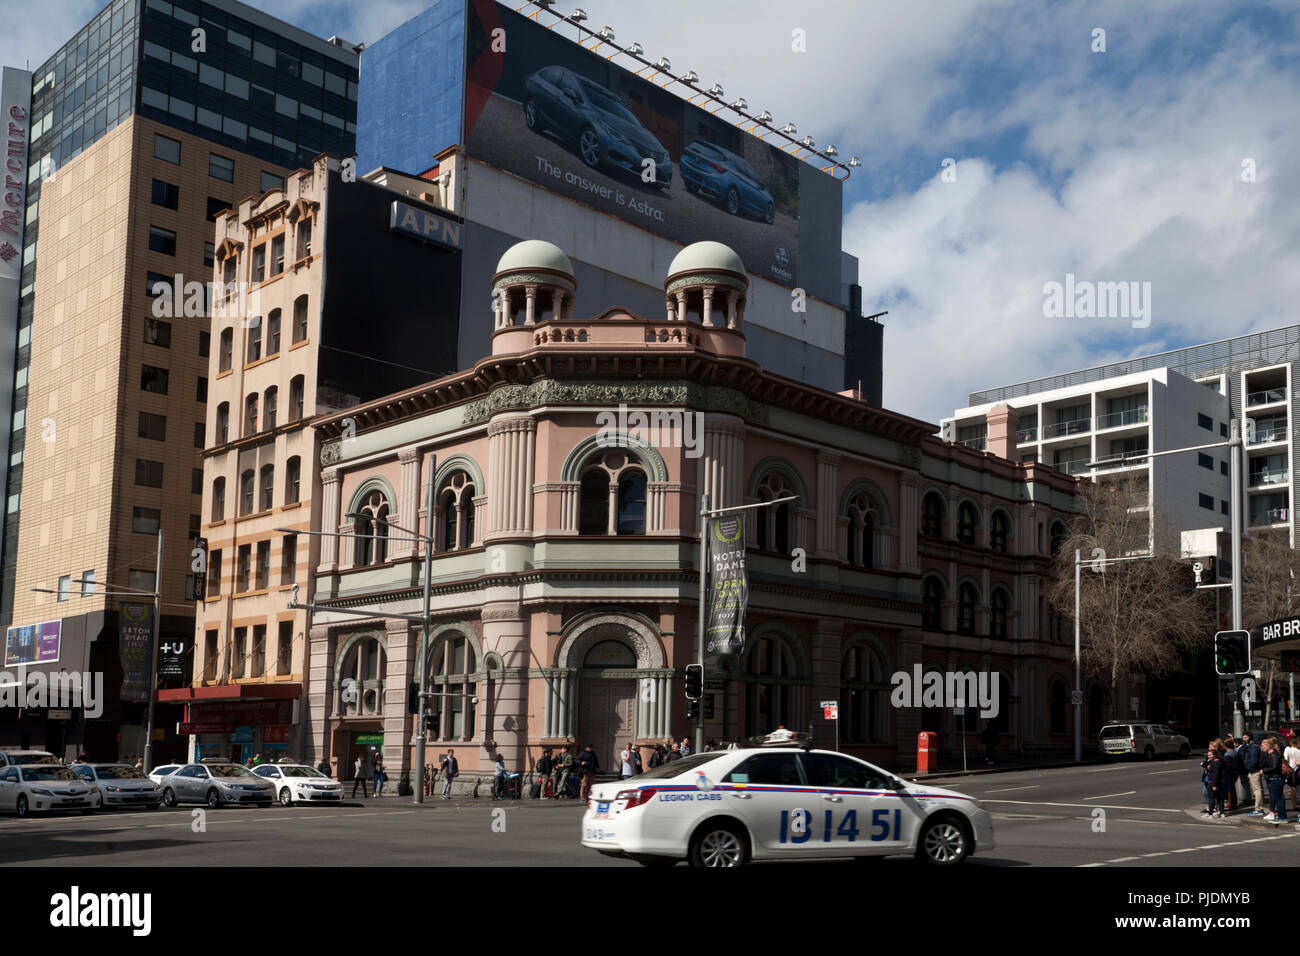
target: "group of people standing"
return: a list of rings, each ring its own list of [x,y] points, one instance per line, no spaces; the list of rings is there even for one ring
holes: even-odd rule
[[[1292,807],[1300,812],[1300,802],[1297,798],[1297,784],[1300,780],[1300,748],[1295,741],[1270,734],[1257,744],[1252,733],[1244,733],[1240,739],[1229,736],[1211,741],[1203,761],[1203,795],[1207,806],[1202,815],[1220,818],[1237,810],[1240,804],[1253,801],[1253,807],[1247,815],[1262,817],[1266,823],[1300,822],[1300,815],[1293,822],[1288,819],[1284,789],[1289,787]],[[1239,781],[1242,793],[1238,795]]]
[[[359,755],[354,762],[354,785],[351,796],[355,797],[359,785],[362,791],[363,799],[372,796],[366,792],[366,780],[368,775],[372,783],[373,797],[377,798],[383,796],[383,788],[388,779],[382,754],[376,753],[370,761]],[[367,769],[371,772],[366,773]]]

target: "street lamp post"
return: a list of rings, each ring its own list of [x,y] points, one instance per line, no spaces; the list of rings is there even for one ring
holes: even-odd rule
[[[155,714],[155,702],[157,694],[157,655],[159,640],[160,622],[161,572],[163,541],[163,531],[161,526],[158,531],[158,539],[156,561],[153,626],[152,631],[148,682],[149,696],[143,758],[144,770],[147,774],[152,767],[154,718]]]
[[[707,581],[708,576],[707,553],[707,536],[710,519],[724,514],[766,507],[797,500],[797,496],[789,496],[750,504],[710,510],[708,493],[701,493],[699,563],[699,613],[696,646],[696,662],[700,667],[702,684],[704,675]],[[703,752],[704,710],[702,702],[697,711],[695,727],[695,753]]]

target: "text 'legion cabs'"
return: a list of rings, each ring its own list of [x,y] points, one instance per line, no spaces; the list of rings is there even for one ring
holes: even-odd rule
[[[692,866],[733,867],[755,860],[848,856],[866,858],[908,853],[936,866],[950,866],[995,847],[991,817],[975,799],[953,791],[904,780],[856,758],[836,752],[781,746],[697,753],[624,781],[594,786],[582,824],[582,845],[608,855],[634,859],[645,865],[671,865],[685,858]]]

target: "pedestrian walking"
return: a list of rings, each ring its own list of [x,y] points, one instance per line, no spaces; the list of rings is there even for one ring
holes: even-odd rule
[[[354,763],[354,786],[351,796],[355,798],[358,785],[360,785],[364,799],[369,797],[366,787],[366,762],[363,756],[358,756]]]
[[[453,750],[449,749],[442,758],[440,764],[443,777],[443,786],[442,799],[447,800],[451,799],[451,789],[453,780],[458,774],[458,764]]]
[[[566,745],[557,762],[555,773],[556,780],[555,787],[555,793],[558,798],[568,798],[567,785],[570,775],[574,772],[575,762],[570,746]]]
[[[551,795],[550,784],[555,761],[552,756],[552,748],[546,746],[537,762],[535,768],[537,775],[537,796],[541,799],[548,799]]]
[[[1270,795],[1271,811],[1263,817],[1265,821],[1277,824],[1286,820],[1285,802],[1283,795],[1284,780],[1281,768],[1283,762],[1281,749],[1278,745],[1276,738],[1268,737],[1262,741],[1261,756],[1261,775]]]
[[[644,769],[642,758],[639,747],[630,746],[630,761],[632,769],[632,776],[640,775]]]
[[[590,744],[576,757],[581,776],[579,797],[583,802],[587,800],[594,777],[599,768],[598,760]]]
[[[620,779],[623,780],[629,779],[634,773],[632,762],[632,757],[634,750],[631,742],[628,742],[620,753],[621,774]]]
[[[503,799],[505,792],[508,775],[508,771],[505,762],[504,756],[499,751],[495,758],[492,794],[492,800]]]
[[[383,762],[383,758],[381,753],[376,753],[374,758],[373,767],[373,774],[372,785],[374,798],[378,798],[382,796],[383,786],[387,778]]]
[[[1300,745],[1300,738],[1292,737],[1287,741],[1287,745],[1283,751],[1283,776],[1287,777],[1291,795],[1292,806],[1298,813],[1296,822],[1300,822],[1300,799],[1297,795],[1297,785],[1300,780]],[[1288,768],[1290,772],[1288,776],[1287,772]]]
[[[1238,808],[1238,802],[1237,783],[1242,773],[1241,757],[1237,749],[1237,741],[1229,735],[1223,742],[1223,747],[1220,756],[1223,766],[1224,785],[1227,797],[1227,812],[1232,813]]]
[[[1202,762],[1203,776],[1203,797],[1207,807],[1201,814],[1207,816],[1217,815],[1218,819],[1224,816],[1223,766],[1217,750],[1212,744],[1207,750],[1205,758]]]
[[[316,768],[319,772],[326,776],[330,776],[330,768],[328,763],[323,757],[319,762]]]
[[[1246,732],[1243,736],[1243,743],[1240,750],[1244,772],[1249,781],[1250,790],[1254,801],[1254,808],[1249,815],[1265,815],[1265,788],[1261,762],[1262,752],[1260,746],[1254,742],[1252,734]]]
[[[980,736],[980,740],[984,744],[986,765],[994,766],[994,757],[996,748],[1000,735],[998,731],[991,720],[989,720]]]

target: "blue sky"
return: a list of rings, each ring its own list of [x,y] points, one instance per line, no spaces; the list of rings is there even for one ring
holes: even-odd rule
[[[580,0],[592,26],[614,26],[620,43],[641,42],[649,56],[667,55],[678,72],[690,69],[751,105],[863,161],[845,188],[844,247],[859,257],[865,310],[890,310],[885,322],[885,404],[931,421],[964,405],[969,391],[1300,321],[1300,5],[1294,2],[1176,3],[1169,0],[975,0],[918,4],[814,0],[793,4],[771,0],[661,0],[657,4]],[[318,34],[372,42],[428,5],[428,0],[262,0],[258,7]],[[1044,283],[1064,282],[1067,272],[1089,281],[1151,283],[1151,316],[1146,328],[1120,318],[1051,318],[1043,316]],[[64,0],[31,8],[17,31],[0,38],[0,56],[6,64],[38,63],[103,4]],[[955,160],[955,182],[940,178],[945,157]],[[795,29],[806,36],[806,53],[791,49]],[[1096,29],[1105,30],[1105,52],[1094,51]],[[1253,181],[1243,181],[1243,164],[1254,167]]]

